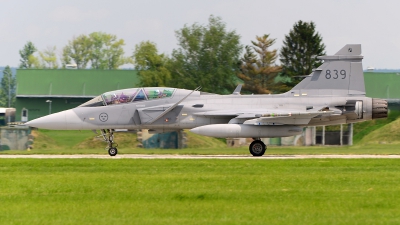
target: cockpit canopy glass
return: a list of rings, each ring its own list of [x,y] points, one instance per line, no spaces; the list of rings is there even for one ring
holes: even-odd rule
[[[164,98],[168,98],[172,96],[176,88],[166,88],[155,87],[151,88],[136,88],[119,90],[107,92],[79,106],[86,107],[90,107],[110,105],[117,104],[133,102],[148,100]]]
[[[149,100],[153,99],[162,98],[171,97],[175,89],[171,88],[144,88],[145,92],[146,95]]]
[[[104,106],[104,102],[101,96],[101,95],[98,96],[80,105],[79,107],[91,107]]]
[[[133,98],[136,94],[137,93],[137,89],[123,89],[125,90],[121,90],[113,91],[105,93],[102,95],[106,105],[116,104],[125,103],[131,102]]]

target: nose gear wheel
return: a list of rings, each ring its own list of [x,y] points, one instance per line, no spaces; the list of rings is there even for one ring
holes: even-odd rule
[[[104,141],[108,143],[106,147],[104,148],[109,151],[108,152],[110,156],[113,156],[117,155],[118,151],[118,149],[117,151],[118,144],[113,141],[114,139],[114,130],[112,129],[102,129],[101,132],[102,138],[103,136]]]

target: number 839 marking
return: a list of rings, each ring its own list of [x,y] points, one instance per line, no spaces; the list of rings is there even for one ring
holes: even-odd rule
[[[346,72],[346,70],[331,70],[333,71],[329,70],[326,70],[326,74],[325,75],[326,79],[338,79],[340,75],[341,80],[342,79],[345,79],[347,75]]]

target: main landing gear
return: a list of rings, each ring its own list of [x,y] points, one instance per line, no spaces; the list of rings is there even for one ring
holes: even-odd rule
[[[114,137],[114,133],[113,135],[114,130],[112,129],[106,129],[108,130],[102,129],[101,132],[101,134],[103,138],[108,144],[106,148],[106,150],[108,150],[109,155],[112,156],[116,156],[118,152],[117,148],[118,146],[118,144],[113,142]]]
[[[264,155],[264,154],[266,150],[266,145],[258,138],[252,138],[255,140],[250,144],[249,148],[250,152],[253,156],[260,156]]]

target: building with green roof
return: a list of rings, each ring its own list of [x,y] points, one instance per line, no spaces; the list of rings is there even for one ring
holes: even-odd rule
[[[368,97],[370,97],[386,99],[390,102],[398,102],[400,98],[400,87],[399,89],[400,81],[400,73],[370,72],[364,72],[364,75],[366,87],[366,93]]]
[[[368,97],[386,99],[389,104],[389,110],[396,111],[400,111],[400,87],[399,89],[400,81],[400,72],[364,72],[365,83],[366,89],[366,94]]]
[[[37,118],[56,112],[73,108],[105,92],[120,89],[138,87],[140,81],[136,70],[78,70],[60,69],[56,70],[48,69],[18,69],[16,76],[17,83],[16,92],[16,121],[25,121]]]

